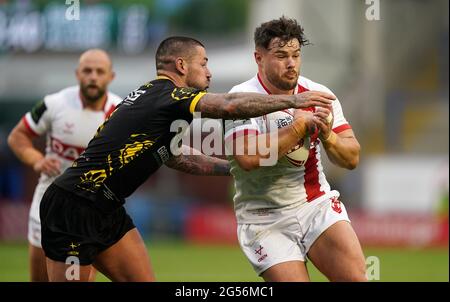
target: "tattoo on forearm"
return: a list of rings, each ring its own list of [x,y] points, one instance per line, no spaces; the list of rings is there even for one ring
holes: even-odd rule
[[[268,96],[255,93],[233,93],[231,94],[206,94],[201,100],[198,108],[204,117],[229,119],[238,118],[247,118],[261,116],[270,112],[281,110],[288,108],[292,103],[289,96],[277,96],[277,98],[268,99]]]
[[[228,161],[204,155],[182,155],[171,158],[166,164],[168,167],[191,174],[196,175],[222,176],[226,176],[230,175],[230,166]]]

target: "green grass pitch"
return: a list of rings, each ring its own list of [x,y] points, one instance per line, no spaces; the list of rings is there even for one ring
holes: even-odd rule
[[[254,272],[244,256],[238,246],[216,245],[204,245],[190,244],[179,241],[158,241],[147,244],[155,274],[158,281],[219,281],[262,281]],[[449,281],[449,249],[405,249],[383,248],[365,248],[365,255],[378,257],[380,265],[380,281]],[[27,245],[23,243],[0,243],[0,281],[28,281],[28,266]],[[326,281],[325,277],[318,272],[310,263],[308,267],[312,281]],[[99,274],[96,281],[108,281],[105,277]]]

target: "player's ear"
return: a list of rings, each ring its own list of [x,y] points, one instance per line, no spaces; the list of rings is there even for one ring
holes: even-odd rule
[[[255,62],[259,65],[261,63],[262,59],[261,53],[257,50],[255,50],[254,54]]]
[[[185,60],[182,58],[180,57],[175,60],[175,66],[178,72],[184,75],[187,73],[187,66]]]
[[[76,68],[75,71],[75,75],[78,81],[79,80],[80,80],[79,72],[79,68]]]

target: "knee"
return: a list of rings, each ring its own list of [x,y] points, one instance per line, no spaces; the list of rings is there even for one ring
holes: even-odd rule
[[[348,258],[352,260],[349,261],[349,269],[343,281],[350,282],[367,282],[368,280],[366,270],[366,260],[361,250],[361,253],[355,254]]]
[[[366,275],[366,271],[365,267],[361,268],[357,268],[350,273],[344,281],[349,282],[367,282],[368,280]]]
[[[340,273],[335,276],[329,281],[338,282],[366,282],[368,281],[366,273],[366,268],[365,263],[360,263],[362,264],[357,264],[352,266],[347,270]]]

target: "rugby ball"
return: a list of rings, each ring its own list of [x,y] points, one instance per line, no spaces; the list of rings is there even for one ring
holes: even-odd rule
[[[309,156],[310,137],[307,133],[304,138],[300,139],[297,145],[292,148],[285,156],[289,163],[297,167],[303,166]],[[273,131],[287,126],[293,123],[293,110],[282,110],[284,111],[279,111],[268,114],[265,117],[266,126],[267,132]]]

